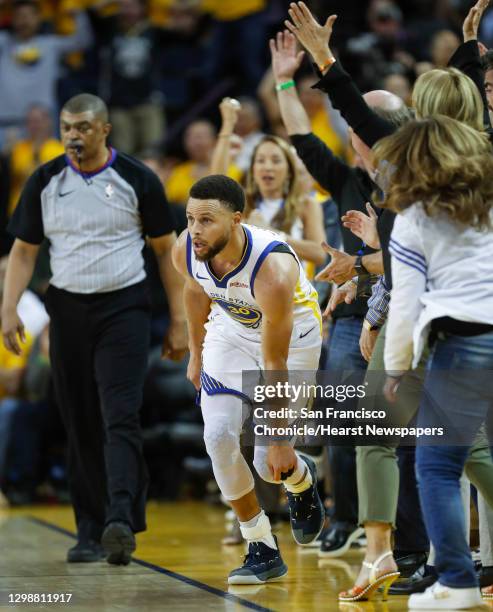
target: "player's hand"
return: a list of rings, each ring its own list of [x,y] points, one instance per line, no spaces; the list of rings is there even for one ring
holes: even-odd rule
[[[378,216],[370,203],[366,202],[366,208],[369,215],[365,215],[362,211],[351,210],[341,217],[342,224],[355,235],[364,241],[369,246],[374,249],[380,249],[380,242],[377,230],[377,226]]]
[[[16,310],[9,313],[2,312],[2,331],[4,346],[10,352],[16,355],[22,355],[22,348],[20,344],[26,342],[25,330],[23,322],[18,315]]]
[[[357,288],[357,284],[352,280],[351,280],[338,287],[334,286],[328,303],[323,315],[324,318],[328,318],[339,304],[344,302],[348,304],[352,303],[356,298]]]
[[[356,258],[332,247],[324,242],[322,246],[326,252],[331,256],[331,260],[329,264],[315,276],[315,281],[330,282],[334,282],[339,285],[344,283],[352,278],[356,273],[354,266]]]
[[[202,363],[200,354],[191,353],[187,369],[187,380],[191,381],[197,391],[200,389],[201,385],[200,380],[200,376]]]
[[[320,25],[313,16],[304,2],[290,3],[289,15],[292,21],[285,20],[285,25],[296,37],[300,43],[312,56],[316,63],[320,65],[328,59],[333,57],[330,47],[330,42],[334,23],[338,15],[332,15],[328,17],[324,25]]]
[[[285,474],[295,469],[297,464],[297,457],[292,447],[288,445],[273,445],[268,447],[267,459],[267,463],[271,471],[274,481],[281,481],[281,474]]]
[[[470,10],[463,23],[463,34],[464,42],[467,42],[471,40],[477,40],[480,21],[484,13],[490,2],[490,0],[478,0],[474,6]]]
[[[163,340],[162,353],[162,358],[167,358],[176,361],[181,361],[188,352],[188,335],[186,321],[171,321],[169,328]]]
[[[375,330],[367,330],[364,326],[361,331],[360,340],[360,347],[361,353],[365,360],[369,362],[371,358],[377,338],[379,333],[379,329]]]
[[[300,66],[304,56],[304,51],[297,52],[296,43],[296,37],[287,30],[278,33],[276,39],[270,39],[269,44],[271,53],[272,67],[276,83],[292,79]]]

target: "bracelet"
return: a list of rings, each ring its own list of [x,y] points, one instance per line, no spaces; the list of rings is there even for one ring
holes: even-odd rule
[[[323,64],[319,64],[318,67],[321,73],[322,73],[328,68],[332,66],[336,61],[336,59],[332,56],[331,55]]]
[[[293,87],[295,87],[295,81],[291,79],[291,80],[288,81],[280,84],[277,84],[275,88],[277,92],[278,92],[289,89]]]
[[[230,133],[219,133],[218,136],[218,138],[230,137],[234,134]]]

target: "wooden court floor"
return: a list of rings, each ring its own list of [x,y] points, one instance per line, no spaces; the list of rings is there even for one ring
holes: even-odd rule
[[[294,611],[399,612],[407,609],[407,598],[393,596],[385,603],[338,604],[337,595],[340,590],[350,587],[363,554],[357,551],[334,561],[319,560],[315,550],[297,547],[292,541],[288,527],[284,526],[277,532],[284,558],[289,568],[288,576],[281,582],[263,586],[228,586],[226,578],[229,571],[240,564],[243,554],[243,546],[224,547],[220,542],[225,532],[224,510],[199,503],[150,503],[148,507],[148,531],[139,535],[135,559],[128,567],[113,567],[104,562],[92,564],[66,564],[65,559],[66,550],[73,545],[73,517],[70,507],[34,507],[0,511],[0,610],[66,610],[72,612],[153,612],[159,610],[202,612],[208,610],[227,611],[247,609],[262,611]],[[9,603],[9,596],[24,593],[51,594],[72,593],[70,603]]]

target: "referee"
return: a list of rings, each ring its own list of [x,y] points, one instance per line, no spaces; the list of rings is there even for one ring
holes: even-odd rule
[[[68,562],[98,561],[106,556],[109,563],[127,565],[135,548],[135,533],[145,530],[145,507],[148,478],[143,456],[139,417],[150,339],[150,311],[143,257],[144,235],[148,237],[158,261],[161,278],[169,299],[171,324],[163,346],[163,355],[176,359],[184,357],[187,340],[182,304],[182,284],[171,263],[171,248],[176,238],[171,212],[158,177],[138,161],[107,146],[106,141],[111,128],[105,103],[95,95],[81,94],[69,100],[61,110],[60,129],[66,154],[39,167],[28,180],[8,228],[16,239],[9,256],[2,309],[2,332],[6,348],[17,355],[22,351],[19,340],[24,341],[24,326],[17,313],[17,305],[31,278],[40,245],[45,238],[49,240],[52,276],[46,296],[46,305],[50,318],[50,356],[57,400],[67,432],[69,483],[77,527],[78,543],[68,551]]]

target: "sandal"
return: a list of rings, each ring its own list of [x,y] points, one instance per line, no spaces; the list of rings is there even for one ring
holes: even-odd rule
[[[489,585],[491,586],[484,587],[481,591],[481,594],[484,600],[493,600],[493,585]]]
[[[377,577],[377,571],[382,560],[389,556],[392,556],[392,551],[388,551],[380,556],[373,562],[362,561],[363,566],[370,570],[369,582],[364,587],[355,586],[348,591],[344,591],[339,594],[339,601],[363,601],[372,600],[377,591],[383,587],[382,600],[386,601],[390,586],[400,577],[400,571],[389,572]]]

